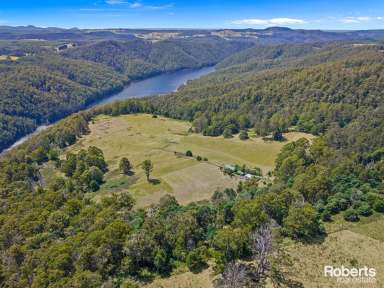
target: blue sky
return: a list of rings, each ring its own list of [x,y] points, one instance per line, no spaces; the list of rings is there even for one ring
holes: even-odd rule
[[[170,0],[53,0],[46,1],[31,0],[0,0],[0,25],[33,25],[46,27],[51,26],[63,27],[96,28],[118,27],[129,28],[261,28],[272,26],[282,26],[294,28],[331,30],[336,29],[342,30],[365,29],[384,29],[384,0],[332,0],[315,1],[311,0],[297,0],[293,1],[281,0],[252,0],[204,0],[192,0],[188,1]]]

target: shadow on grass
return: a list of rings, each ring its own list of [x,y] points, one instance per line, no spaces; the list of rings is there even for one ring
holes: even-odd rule
[[[162,182],[158,179],[150,179],[147,181],[153,185],[158,185]]]
[[[190,271],[194,274],[198,274],[200,273],[209,267],[210,266],[206,263],[199,263],[199,265],[195,265],[192,267],[190,267]]]
[[[301,242],[305,244],[310,244],[308,245],[317,244],[322,244],[325,240],[328,235],[328,234],[324,232],[324,233],[321,234],[315,237],[298,240]]]
[[[134,171],[130,171],[124,174],[124,175],[128,176],[132,176],[136,174],[135,173]]]

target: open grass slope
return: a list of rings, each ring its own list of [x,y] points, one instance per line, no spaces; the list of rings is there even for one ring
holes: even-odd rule
[[[302,244],[296,243],[288,248],[294,264],[293,269],[296,273],[298,280],[302,281],[305,287],[383,287],[384,283],[384,263],[383,259],[384,253],[384,233],[381,228],[384,224],[384,216],[376,214],[370,217],[362,218],[360,222],[354,223],[346,222],[340,217],[335,217],[335,221],[327,225],[327,229],[328,235],[323,243],[315,244]],[[323,276],[325,265],[331,265],[338,268],[342,265],[349,268],[353,267],[362,268],[366,266],[371,268],[375,268],[377,272],[376,279],[376,283],[362,283],[349,284],[337,283],[337,279],[327,278]]]
[[[227,187],[235,187],[239,180],[225,175],[220,171],[219,167],[228,164],[235,164],[261,167],[265,173],[273,168],[275,157],[286,142],[266,142],[259,138],[252,138],[244,142],[235,137],[230,139],[207,137],[197,134],[189,134],[190,123],[161,117],[155,118],[146,114],[138,114],[115,117],[100,116],[90,125],[91,133],[85,136],[70,149],[75,151],[92,145],[101,148],[104,152],[110,170],[106,176],[106,182],[95,196],[96,198],[115,192],[129,190],[136,198],[139,206],[144,206],[158,201],[165,193],[174,194],[178,201],[183,204],[209,198],[215,190]],[[130,176],[121,175],[118,170],[119,159],[126,156],[134,166],[134,175]],[[140,166],[145,159],[150,159],[154,164],[152,179],[157,180],[157,184],[148,183]],[[178,154],[183,153],[190,149],[195,156],[207,157],[208,161],[200,161]],[[286,133],[286,138],[291,141],[307,135],[302,133]]]
[[[214,288],[213,282],[214,276],[212,269],[206,269],[200,273],[196,274],[191,272],[187,272],[162,279],[158,279],[147,285],[143,286],[145,288]]]

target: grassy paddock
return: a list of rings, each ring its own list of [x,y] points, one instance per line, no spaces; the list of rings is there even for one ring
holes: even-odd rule
[[[187,272],[169,277],[164,279],[158,279],[147,285],[143,286],[145,288],[213,288],[213,281],[214,277],[212,269],[206,269],[200,273],[196,274],[191,272]]]
[[[287,142],[266,142],[259,138],[253,137],[246,141],[242,141],[237,138],[225,139],[221,137],[207,137],[197,134],[189,134],[190,123],[182,121],[160,117],[156,118],[146,114],[139,114],[114,117],[100,116],[90,125],[91,133],[85,136],[70,149],[75,151],[93,145],[103,150],[110,169],[106,177],[106,182],[99,192],[95,194],[96,199],[101,196],[129,189],[137,199],[139,206],[155,203],[166,193],[174,194],[178,201],[183,204],[209,198],[216,189],[221,189],[225,187],[235,187],[239,180],[222,174],[219,167],[225,164],[245,164],[251,167],[259,166],[265,172],[272,170],[274,165],[274,161],[279,151]],[[157,184],[147,183],[139,164],[146,159],[151,159],[154,164],[153,179],[157,180]],[[127,157],[133,164],[134,176],[122,176],[118,170],[118,162],[123,157]],[[303,133],[290,132],[285,135],[289,142],[303,137],[312,137]],[[195,156],[207,157],[209,161],[201,161],[183,156],[187,150],[191,150]]]
[[[315,244],[305,244],[295,243],[288,248],[294,264],[293,267],[298,279],[304,283],[304,287],[383,287],[384,279],[384,263],[383,259],[384,243],[384,236],[381,228],[384,224],[384,216],[377,214],[366,218],[362,218],[360,222],[353,223],[347,222],[336,216],[334,222],[326,224],[328,235],[323,243]],[[331,265],[338,268],[342,265],[349,268],[353,267],[362,268],[365,266],[377,269],[376,284],[339,284],[335,279],[327,278],[323,276],[325,265]]]

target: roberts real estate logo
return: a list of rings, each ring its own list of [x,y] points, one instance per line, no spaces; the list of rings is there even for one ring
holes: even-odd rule
[[[350,268],[343,266],[339,267],[329,266],[324,266],[324,277],[336,278],[338,283],[352,284],[355,283],[376,283],[376,269],[367,267],[358,268],[352,267],[354,268]]]

